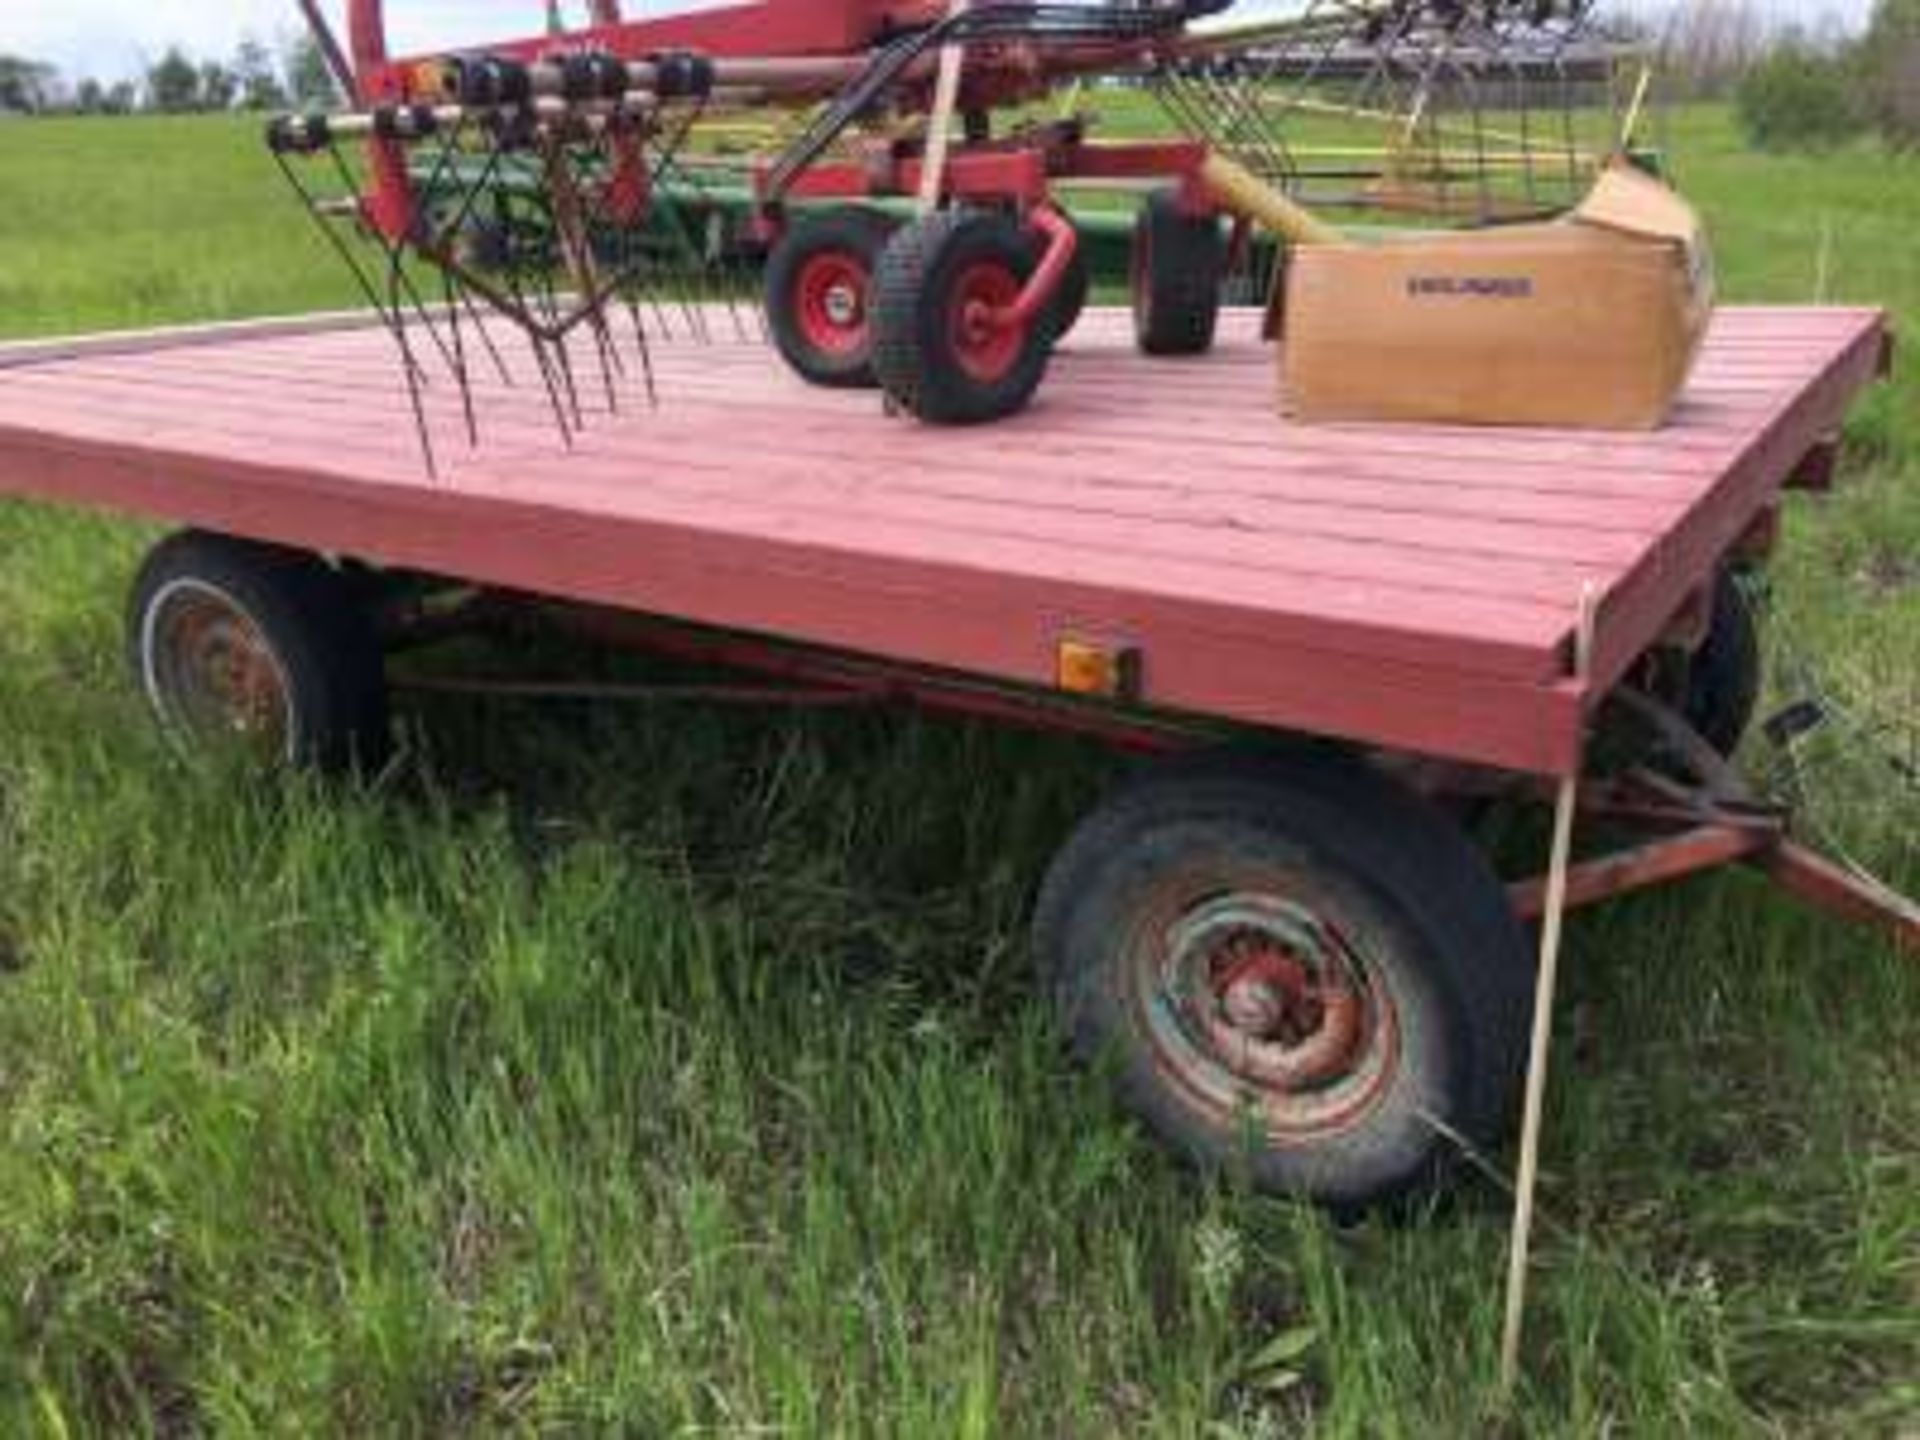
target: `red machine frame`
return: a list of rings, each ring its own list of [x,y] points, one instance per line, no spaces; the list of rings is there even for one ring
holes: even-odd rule
[[[1060,121],[999,139],[972,138],[940,159],[939,192],[941,197],[1009,207],[1040,234],[1044,248],[1014,303],[996,308],[989,319],[995,327],[1026,326],[1055,295],[1076,248],[1076,233],[1053,202],[1055,181],[1170,181],[1181,213],[1203,219],[1221,213],[1212,190],[1200,175],[1208,150],[1197,140],[1089,142],[1078,121]],[[617,0],[592,0],[593,26],[563,35],[512,39],[486,46],[487,53],[530,64],[576,53],[602,53],[633,62],[680,50],[758,63],[771,82],[802,57],[847,56],[846,77],[859,73],[859,55],[900,27],[931,24],[950,12],[943,0],[799,0],[742,4],[654,20],[624,21]],[[925,176],[925,157],[876,142],[859,159],[810,164],[777,194],[765,158],[753,165],[752,180],[761,202],[753,221],[761,240],[771,244],[782,233],[784,201],[858,200],[920,193]],[[385,0],[350,0],[348,61],[311,4],[307,15],[352,97],[362,105],[406,103],[424,93],[419,71],[438,57],[391,55],[385,32]],[[958,108],[977,114],[1045,92],[1018,48],[987,46],[979,77],[965,80]],[[390,238],[408,233],[413,209],[407,168],[396,141],[375,136],[366,142],[375,182],[369,217]],[[1079,49],[1072,64],[1091,73],[1144,68],[1157,54],[1151,45],[1089,46]],[[1232,246],[1244,244],[1247,222],[1236,218]]]

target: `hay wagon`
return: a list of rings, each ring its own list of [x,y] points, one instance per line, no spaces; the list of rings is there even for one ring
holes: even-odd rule
[[[1581,804],[1629,839],[1563,874],[1566,903],[1579,904],[1737,860],[1815,901],[1920,937],[1915,915],[1793,844],[1783,817],[1751,801],[1723,762],[1754,705],[1759,651],[1729,574],[1765,562],[1786,490],[1823,483],[1849,403],[1888,366],[1885,317],[1842,309],[1731,309],[1721,313],[1674,424],[1648,435],[1287,424],[1275,414],[1272,360],[1251,313],[1230,311],[1208,362],[1140,359],[1123,313],[1092,310],[1062,348],[1042,403],[995,427],[941,431],[885,414],[871,394],[809,387],[717,316],[707,346],[661,347],[658,406],[598,416],[562,446],[537,395],[475,377],[486,436],[425,474],[382,331],[357,315],[30,343],[0,348],[0,493],[127,513],[184,527],[152,550],[134,583],[129,623],[138,680],[162,725],[189,746],[243,737],[289,762],[373,764],[387,741],[386,653],[435,629],[534,608],[638,648],[750,673],[763,683],[697,687],[706,699],[901,704],[1095,736],[1145,756],[1137,773],[1070,836],[1040,891],[1033,933],[1047,991],[1082,1052],[1114,1055],[1122,1091],[1165,1140],[1207,1161],[1244,1151],[1259,1182],[1347,1204],[1426,1183],[1458,1149],[1501,1138],[1525,1058],[1535,975],[1525,924],[1546,905],[1541,884],[1503,885],[1456,818],[1465,797],[1581,777]],[[1587,769],[1588,736],[1624,703],[1662,736],[1636,766]]]

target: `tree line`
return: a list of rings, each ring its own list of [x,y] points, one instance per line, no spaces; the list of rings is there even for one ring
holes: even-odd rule
[[[276,52],[254,37],[244,37],[228,59],[195,59],[178,46],[171,46],[138,77],[105,81],[86,75],[70,82],[55,65],[25,57],[0,54],[0,110],[28,114],[86,114],[179,113],[321,107],[335,104],[338,92],[319,45],[304,31]]]
[[[1756,147],[1778,150],[1828,148],[1870,133],[1900,152],[1920,149],[1920,0],[1877,0],[1864,33],[1823,32],[1792,25],[1781,31],[1766,51],[1740,72],[1733,90],[1743,128]]]

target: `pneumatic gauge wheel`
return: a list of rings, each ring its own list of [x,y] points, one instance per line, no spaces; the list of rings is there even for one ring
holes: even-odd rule
[[[1027,405],[1044,375],[1058,320],[1046,307],[1030,320],[1016,321],[1006,316],[1037,263],[1032,238],[1008,217],[985,211],[952,210],[923,217],[896,232],[881,255],[876,278],[874,320],[874,371],[885,393],[901,410],[935,424],[973,424],[1014,414]]]
[[[1194,216],[1183,213],[1172,190],[1152,193],[1137,214],[1130,255],[1130,289],[1137,344],[1144,353],[1161,357],[1202,354],[1212,347],[1220,306],[1220,293],[1227,252],[1220,222],[1217,216]]]
[[[843,388],[871,387],[875,383],[872,361],[871,297],[876,261],[889,236],[889,222],[879,213],[854,206],[845,206],[800,218],[776,243],[766,265],[764,302],[769,330],[780,353],[797,373],[814,385]]]

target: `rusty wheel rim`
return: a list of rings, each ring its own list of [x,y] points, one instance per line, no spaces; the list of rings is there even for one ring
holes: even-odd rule
[[[238,601],[217,587],[198,580],[179,580],[163,588],[148,607],[141,641],[147,691],[168,733],[200,750],[229,745],[266,759],[287,757],[294,732],[291,690],[283,664],[259,624]]]
[[[1401,1047],[1397,1008],[1378,968],[1328,916],[1282,889],[1263,887],[1212,892],[1157,904],[1133,944],[1132,973],[1155,1066],[1196,1104],[1224,1118],[1248,1113],[1270,1144],[1305,1143],[1358,1127],[1384,1098],[1399,1070]]]

